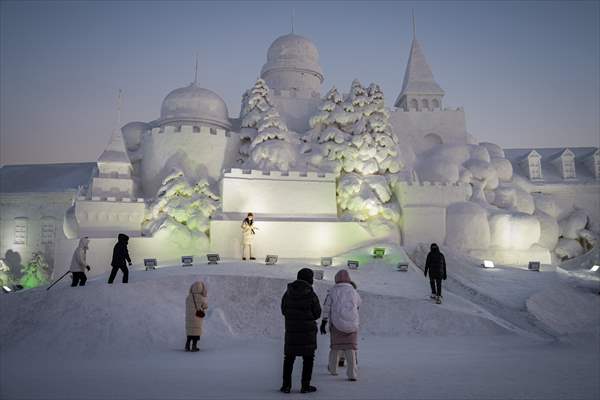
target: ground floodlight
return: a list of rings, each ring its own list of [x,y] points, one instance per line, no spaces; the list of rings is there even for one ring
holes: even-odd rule
[[[22,285],[18,284],[12,286],[13,291],[19,291],[24,289],[24,287]]]
[[[404,262],[399,262],[397,266],[397,271],[403,272],[407,272],[409,267],[408,263]]]
[[[347,263],[347,267],[350,269],[355,270],[359,268],[359,261],[353,260],[348,260]]]
[[[322,257],[321,260],[321,266],[326,267],[331,266],[333,262],[332,257]]]
[[[322,270],[317,270],[317,269],[313,271],[314,273],[314,279],[319,280],[323,280],[324,276],[324,271]]]
[[[148,259],[144,259],[144,263],[145,269],[146,271],[151,270],[155,270],[157,266],[157,259],[153,258],[146,258]]]
[[[528,264],[528,270],[532,271],[536,271],[539,272],[540,270],[540,262],[538,261],[530,261]]]
[[[2,286],[2,290],[4,293],[8,293],[12,292],[12,289],[10,287],[6,286]]]
[[[193,256],[182,256],[181,258],[181,262],[183,267],[189,267],[193,266]]]
[[[385,248],[381,248],[377,247],[373,249],[373,257],[376,258],[383,258],[383,257],[385,254]]]
[[[278,256],[276,255],[267,255],[265,259],[265,264],[268,265],[274,265],[276,264],[278,260]]]
[[[208,264],[218,264],[218,261],[220,261],[220,258],[219,254],[213,253],[211,253],[206,255],[208,262]]]
[[[495,268],[493,261],[489,260],[484,260],[482,264],[480,265],[484,268]]]
[[[590,268],[590,272],[598,272],[596,271],[600,270],[600,266],[598,265],[594,265]]]

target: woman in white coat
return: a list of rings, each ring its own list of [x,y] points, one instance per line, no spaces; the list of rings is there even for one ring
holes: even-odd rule
[[[254,226],[253,213],[248,213],[246,218],[243,221],[241,225],[242,235],[243,255],[242,260],[246,260],[248,257],[251,261],[256,259],[252,254],[252,245],[256,229],[258,229]]]
[[[357,359],[359,320],[359,315],[358,311],[361,304],[361,299],[359,294],[353,287],[348,270],[340,270],[335,276],[335,284],[329,291],[324,303],[323,312],[323,317],[321,327],[321,333],[326,333],[325,327],[329,321],[330,335],[330,349],[328,369],[332,375],[337,375],[337,370],[339,357],[343,353],[347,361],[347,376],[350,381],[356,381],[358,377]]]
[[[86,260],[87,252],[89,245],[89,239],[87,236],[80,239],[78,246],[75,250],[73,254],[69,270],[72,274],[72,287],[78,286],[84,286],[87,280],[85,272],[91,270]]]
[[[185,351],[190,351],[195,352],[199,351],[197,344],[202,334],[203,320],[203,316],[208,307],[207,300],[207,288],[204,282],[200,281],[197,281],[191,285],[186,301],[186,328],[187,340],[185,346]]]

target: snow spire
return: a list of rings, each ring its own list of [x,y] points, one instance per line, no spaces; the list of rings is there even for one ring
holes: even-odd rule
[[[196,55],[195,64],[195,69],[194,84],[197,84],[198,70],[198,58],[199,56],[197,51]]]
[[[416,25],[415,21],[414,8],[412,10],[412,22],[413,36],[413,40],[417,39],[416,38]]]
[[[109,143],[98,159],[98,163],[109,163],[130,164],[121,130],[121,117],[122,95],[122,90],[119,88],[117,99],[117,119],[115,128],[112,133]]]
[[[294,16],[295,12],[294,8],[292,8],[291,17],[291,33],[294,34]]]
[[[413,37],[408,61],[404,77],[401,91],[395,103],[395,107],[400,107],[406,110],[411,109],[428,109],[441,108],[441,99],[445,93],[435,80],[433,74],[424,54],[420,44],[416,38],[416,27],[413,13]]]

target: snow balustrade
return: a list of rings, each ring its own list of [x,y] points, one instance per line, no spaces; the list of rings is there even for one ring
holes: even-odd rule
[[[167,125],[159,127],[152,128],[151,130],[146,131],[145,135],[150,136],[167,134],[188,133],[194,133],[216,135],[220,135],[228,137],[232,134],[226,129],[206,125],[198,124],[182,124],[180,125]]]

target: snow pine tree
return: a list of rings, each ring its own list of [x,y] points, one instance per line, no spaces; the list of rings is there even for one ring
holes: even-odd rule
[[[255,136],[258,125],[266,112],[273,108],[273,104],[270,95],[270,91],[265,81],[259,78],[255,83],[253,87],[247,90],[244,94],[242,100],[242,108],[240,114],[242,120],[240,132],[241,136],[241,144],[239,152],[241,156],[240,161],[245,161],[250,156],[250,145]]]
[[[299,142],[288,130],[286,125],[275,108],[272,108],[265,113],[258,125],[258,130],[257,134],[250,144],[250,149],[252,166],[264,170],[272,170],[287,171],[295,165],[297,154],[297,146]]]
[[[211,191],[209,184],[205,179],[194,184],[190,184],[180,169],[175,168],[163,181],[157,193],[156,199],[148,207],[146,217],[143,223],[144,233],[148,235],[163,235],[180,248],[198,248],[207,247],[210,217],[218,207],[219,197]]]
[[[21,270],[23,275],[20,279],[20,284],[25,288],[33,288],[41,285],[47,282],[50,276],[50,272],[49,267],[42,253],[36,252],[33,255],[31,260]]]
[[[343,101],[334,87],[326,96],[318,114],[311,119],[311,133],[314,143],[311,163],[322,169],[333,171],[340,175],[338,182],[338,203],[342,211],[351,217],[362,221],[382,219],[396,222],[400,214],[392,201],[392,192],[387,175],[399,172],[403,167],[399,157],[398,143],[392,133],[389,121],[389,114],[385,108],[383,93],[378,85],[372,84],[366,90],[358,80],[353,80],[349,93]]]

